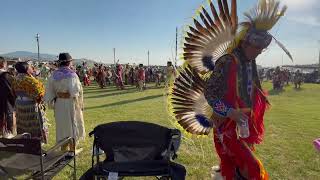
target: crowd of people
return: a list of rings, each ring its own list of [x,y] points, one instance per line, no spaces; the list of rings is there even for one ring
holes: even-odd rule
[[[100,88],[105,88],[108,86],[116,86],[120,90],[125,89],[125,85],[135,86],[138,90],[142,91],[146,89],[146,83],[154,83],[155,87],[160,87],[163,83],[166,87],[170,83],[176,73],[176,68],[173,66],[171,61],[167,61],[167,66],[146,66],[142,64],[137,65],[135,64],[118,64],[120,63],[110,65],[94,63],[92,67],[88,65],[87,62],[81,62],[83,63],[78,65],[74,65],[70,68],[75,71],[83,85],[84,86],[88,86],[92,85],[92,81],[96,82]],[[35,63],[31,65],[32,70],[32,74],[34,78],[40,79],[47,80],[50,75],[58,68],[57,64],[52,62],[45,63]],[[7,68],[8,73],[13,76],[17,73],[13,66]]]
[[[91,86],[92,81],[96,81],[100,88],[104,88],[108,86],[115,86],[120,90],[125,89],[125,85],[135,86],[140,91],[146,90],[146,83],[154,83],[156,87],[160,87],[162,82],[167,88],[177,74],[176,69],[169,60],[166,66],[145,66],[142,64],[137,65],[124,64],[106,65],[96,63],[90,68],[85,61],[80,65],[75,66],[71,65],[66,68],[60,68],[64,64],[59,61],[52,63],[33,64],[29,62],[19,62],[9,68],[6,63],[5,59],[1,57],[0,66],[0,80],[1,92],[1,107],[0,122],[1,134],[5,136],[14,134],[15,133],[30,132],[32,136],[41,138],[43,142],[47,142],[48,130],[47,124],[48,121],[45,116],[45,101],[50,105],[54,99],[55,102],[58,99],[52,91],[53,77],[57,78],[58,74],[70,76],[75,75],[78,79],[80,84],[76,85],[77,92],[80,98],[77,103],[81,104],[79,109],[83,108],[82,95],[82,86]],[[258,72],[261,80],[272,80],[274,90],[281,90],[285,84],[292,82],[296,88],[300,88],[304,78],[302,73],[298,70],[294,72],[278,67],[274,69],[262,70]],[[39,126],[39,122],[41,122],[41,133],[32,128]],[[46,89],[42,83],[42,80],[48,80]],[[62,89],[58,91],[75,92],[73,90]],[[68,85],[58,85],[54,88],[63,88]],[[78,83],[75,79],[72,83]],[[13,122],[14,116],[16,120]],[[56,134],[64,134],[60,132]],[[69,95],[74,97],[74,94]],[[77,114],[80,114],[80,110]]]
[[[162,81],[167,85],[173,74],[175,74],[175,69],[170,61],[167,63],[167,67],[159,66],[144,66],[143,64],[139,64],[137,67],[134,63],[133,65],[127,64],[118,64],[110,66],[102,64],[96,64],[92,67],[88,67],[87,63],[84,62],[82,65],[77,66],[76,71],[81,80],[85,86],[90,86],[91,80],[95,80],[98,84],[100,88],[104,88],[107,86],[115,85],[118,89],[122,90],[125,89],[125,85],[136,86],[142,92],[146,87],[146,83],[154,82],[156,87],[160,87]]]
[[[153,66],[147,67],[142,64],[137,66],[126,64],[118,64],[110,66],[95,63],[93,67],[89,67],[85,61],[80,65],[73,65],[71,56],[67,53],[61,53],[57,61],[49,63],[36,63],[29,61],[20,61],[9,67],[6,60],[0,56],[0,89],[1,93],[0,108],[0,137],[11,137],[16,134],[29,133],[31,137],[41,139],[43,143],[48,143],[48,122],[45,111],[47,107],[53,108],[55,113],[56,129],[56,140],[59,141],[66,137],[74,137],[77,141],[83,139],[85,135],[85,131],[83,117],[83,86],[91,86],[92,81],[96,81],[100,88],[104,88],[107,86],[115,86],[120,90],[125,89],[125,85],[133,85],[140,91],[146,90],[146,83],[154,82],[156,87],[160,87],[163,81],[167,87],[172,80],[176,71],[171,62],[167,62],[167,67]],[[43,81],[47,82],[45,88]]]
[[[56,128],[56,140],[57,142],[67,137],[73,137],[76,143],[69,144],[62,150],[75,149],[79,141],[85,137],[85,129],[82,111],[83,111],[83,95],[82,85],[76,73],[72,69],[71,56],[67,53],[60,53],[58,62],[56,60],[56,68],[49,77],[45,87],[42,81],[36,78],[38,75],[31,63],[21,61],[14,65],[15,70],[14,73],[8,71],[6,60],[0,56],[0,90],[1,94],[0,105],[0,136],[7,138],[13,137],[16,134],[28,133],[31,138],[38,139],[44,143],[48,142],[49,124],[45,113],[46,105],[54,109]]]
[[[300,88],[302,83],[304,82],[304,76],[300,71],[299,69],[295,71],[290,71],[287,69],[281,69],[279,66],[274,69],[263,70],[263,69],[259,71],[259,75],[262,81],[263,80],[272,81],[274,91],[275,90],[282,90],[285,85],[289,85],[289,83],[295,84],[294,85],[296,89]]]

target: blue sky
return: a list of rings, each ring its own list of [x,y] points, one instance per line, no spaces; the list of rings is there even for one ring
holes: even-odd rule
[[[189,23],[199,5],[206,2],[201,0],[56,0],[52,1],[38,0],[1,0],[0,21],[1,25],[0,32],[0,54],[20,50],[36,52],[35,34],[40,33],[40,52],[45,53],[56,54],[67,51],[75,58],[89,58],[108,63],[113,62],[113,48],[116,48],[116,57],[123,63],[147,63],[147,51],[150,50],[150,64],[165,64],[168,59],[173,57],[175,41],[175,27],[179,27],[179,43],[181,38],[181,29]],[[289,6],[288,13],[273,30],[273,34],[290,50],[294,57],[294,63],[292,63],[276,45],[272,44],[268,51],[259,57],[258,63],[267,66],[272,66],[284,64],[294,64],[317,63],[320,35],[320,5],[314,0],[281,0]],[[252,7],[255,0],[239,0],[239,17],[246,10]]]

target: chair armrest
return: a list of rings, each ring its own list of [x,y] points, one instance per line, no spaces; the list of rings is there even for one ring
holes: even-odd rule
[[[46,154],[49,154],[62,146],[70,142],[74,142],[74,138],[68,137],[64,138],[63,140],[61,140],[54,146],[47,151]]]
[[[89,133],[89,137],[93,137],[91,136],[96,132],[94,130]]]
[[[173,160],[177,158],[177,152],[180,145],[181,136],[181,132],[177,129],[171,129],[170,136],[170,140],[168,144],[168,147],[166,151],[162,153],[163,157],[168,160],[172,159]]]
[[[11,138],[12,139],[31,139],[31,134],[29,133],[22,133],[24,134],[19,134]]]
[[[174,150],[175,154],[177,152],[180,146],[181,142],[181,132],[177,129],[172,129],[171,133],[171,137],[170,148],[174,148],[172,149],[169,150]]]

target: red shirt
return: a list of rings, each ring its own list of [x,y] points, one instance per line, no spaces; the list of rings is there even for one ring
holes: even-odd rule
[[[138,73],[138,78],[139,80],[143,80],[144,82],[145,78],[145,72],[144,68],[139,68]]]

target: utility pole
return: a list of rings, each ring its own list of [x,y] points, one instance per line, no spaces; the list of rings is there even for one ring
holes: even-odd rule
[[[319,79],[320,77],[320,48],[319,50],[319,58],[318,56],[319,60],[318,71]]]
[[[115,59],[116,48],[113,48],[114,60],[114,66],[116,63],[116,59],[115,61],[116,57]]]
[[[36,35],[37,44],[38,52],[38,63],[40,60],[40,54],[39,41],[40,36],[38,32]]]
[[[147,53],[148,59],[148,68],[150,66],[149,61],[149,56],[150,54],[149,49]]]
[[[319,62],[318,67],[318,76],[320,80],[320,48],[319,46],[319,51],[318,64]],[[318,43],[320,47],[320,40],[318,40]]]
[[[177,67],[177,46],[178,32],[178,27],[176,27],[176,40],[175,53],[175,67]]]

